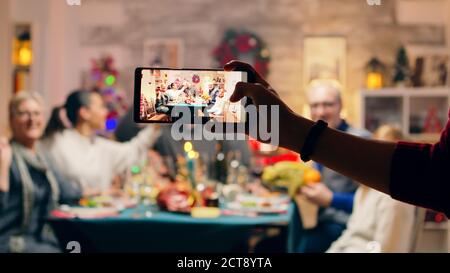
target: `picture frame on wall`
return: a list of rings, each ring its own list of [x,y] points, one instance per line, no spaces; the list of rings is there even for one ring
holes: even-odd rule
[[[332,79],[338,81],[342,86],[346,86],[346,38],[340,37],[321,36],[319,37],[315,36],[313,37],[305,37],[303,44],[303,83],[305,89],[313,80],[322,79]]]
[[[177,68],[182,68],[183,64],[183,55],[184,47],[182,39],[168,38],[159,38],[157,39],[145,39],[143,47],[143,59],[144,61],[143,66],[148,67],[154,67]]]
[[[444,46],[422,45],[407,45],[406,49],[410,66],[412,71],[412,84],[416,87],[440,87],[449,86],[450,51]]]

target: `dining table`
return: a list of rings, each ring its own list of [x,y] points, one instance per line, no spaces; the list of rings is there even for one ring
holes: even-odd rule
[[[269,228],[279,229],[283,242],[281,252],[293,252],[299,236],[301,222],[296,204],[292,201],[284,213],[262,214],[254,214],[234,212],[230,213],[223,212],[218,218],[194,218],[188,213],[179,213],[160,210],[157,206],[141,204],[121,211],[116,215],[103,217],[60,217],[50,216],[47,221],[53,229],[63,250],[68,249],[68,245],[75,243],[79,245],[83,253],[114,252],[157,252],[161,253],[174,252],[221,252],[226,253],[241,252],[252,252],[248,247],[249,239]]]

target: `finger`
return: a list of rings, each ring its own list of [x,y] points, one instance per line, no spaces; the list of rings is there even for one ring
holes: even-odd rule
[[[255,98],[258,91],[261,87],[262,86],[252,83],[242,82],[238,82],[235,87],[235,89],[233,93],[230,98],[231,103],[232,102],[237,102],[243,98],[244,97],[249,97],[253,99]]]
[[[253,83],[259,83],[261,84],[267,88],[269,87],[269,85],[259,74],[250,64],[243,62],[235,60],[233,60],[224,65],[224,70],[227,71],[244,71],[248,73],[248,77],[247,81]]]
[[[310,196],[312,194],[312,190],[309,186],[305,185],[306,186],[301,187],[301,193],[307,196]]]

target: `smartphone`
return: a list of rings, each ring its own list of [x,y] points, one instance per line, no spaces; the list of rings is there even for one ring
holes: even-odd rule
[[[182,69],[160,68],[145,68],[139,67],[135,71],[134,110],[134,121],[138,123],[172,123],[181,119],[185,122],[193,124],[201,122],[204,123],[210,121],[222,123],[245,123],[247,117],[245,111],[245,99],[232,103],[229,99],[233,92],[237,83],[247,81],[247,73],[240,71],[228,71],[208,69]]]

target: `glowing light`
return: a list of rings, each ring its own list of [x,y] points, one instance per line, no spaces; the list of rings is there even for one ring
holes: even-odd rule
[[[142,171],[141,170],[139,166],[132,166],[131,169],[131,173],[134,174],[138,174]]]
[[[31,41],[27,40],[28,41],[21,41],[17,39],[15,39],[13,43],[13,47],[14,49],[12,57],[13,57],[13,63],[16,65],[25,66],[29,66],[31,65],[33,56],[31,46]]]
[[[184,145],[184,151],[187,153],[192,151],[193,150],[193,146],[191,142],[186,142]]]
[[[116,129],[117,125],[117,120],[112,118],[111,119],[107,119],[106,122],[106,127],[107,131],[114,131],[112,130]]]
[[[116,81],[116,77],[113,75],[108,75],[105,79],[105,84],[108,86],[112,86]]]
[[[188,157],[189,159],[193,159],[196,158],[196,152],[194,151],[189,151],[188,153]]]
[[[28,66],[31,64],[32,58],[32,52],[30,48],[25,46],[21,48],[20,47],[19,54],[19,63],[24,66]]]
[[[367,81],[366,79],[367,88],[372,89],[377,89],[382,87],[383,86],[382,79],[382,74],[377,72],[369,72],[367,75]]]
[[[261,51],[260,53],[261,57],[265,58],[269,57],[270,53],[268,49],[264,48],[266,49],[261,50]]]

